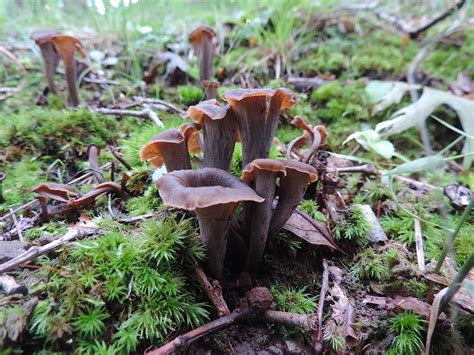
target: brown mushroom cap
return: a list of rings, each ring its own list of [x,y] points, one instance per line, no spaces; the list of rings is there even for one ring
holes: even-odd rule
[[[281,160],[282,164],[285,166],[287,173],[290,173],[292,170],[299,173],[306,174],[307,178],[307,184],[313,183],[313,182],[317,180],[317,172],[315,168],[305,163],[295,161],[291,160]]]
[[[199,130],[203,127],[198,123],[185,123],[180,125],[179,129],[182,133],[185,139],[187,146],[188,152],[194,154],[198,154],[202,152],[202,147],[201,138]]]
[[[68,207],[74,207],[74,208],[87,206],[92,203],[100,196],[107,193],[111,193],[115,194],[122,195],[122,188],[120,184],[113,182],[105,182],[96,186],[95,188],[79,198],[68,201]]]
[[[188,210],[195,210],[198,219],[201,239],[206,249],[207,260],[206,264],[212,276],[218,279],[222,279],[225,253],[227,244],[229,221],[238,203],[242,201],[249,201],[262,202],[264,199],[256,194],[253,190],[231,174],[223,170],[214,168],[204,168],[196,171],[190,170],[179,170],[160,177],[156,185],[165,205],[171,206]]]
[[[181,131],[177,129],[169,129],[161,132],[149,140],[140,150],[139,154],[142,161],[149,161],[153,166],[158,168],[162,166],[165,161],[164,155],[165,145],[177,145],[185,143],[185,138]]]
[[[217,95],[217,90],[220,86],[220,83],[216,81],[208,80],[204,80],[200,83],[205,92],[205,95],[206,99],[215,99]]]
[[[44,65],[45,75],[49,91],[52,93],[57,94],[57,90],[54,82],[56,69],[59,62],[60,58],[58,54],[55,49],[51,39],[52,36],[60,34],[60,32],[55,30],[50,29],[41,30],[35,31],[31,34],[31,38],[33,39],[40,49],[44,61]]]
[[[223,100],[229,103],[233,106],[238,102],[245,99],[250,98],[265,97],[263,98],[271,97],[277,97],[281,98],[281,102],[278,109],[285,109],[290,108],[295,105],[299,101],[296,96],[289,89],[283,88],[278,88],[274,90],[267,88],[247,89],[239,88],[225,91],[221,96]]]
[[[264,89],[238,89],[225,91],[221,97],[230,104],[238,122],[242,146],[243,164],[245,165],[258,158],[267,158],[271,147],[272,142],[278,123],[281,110],[291,107],[298,101],[295,95],[287,89],[281,88],[275,90],[263,88]]]
[[[244,183],[249,184],[254,181],[256,176],[260,172],[258,171],[264,170],[279,173],[286,175],[286,171],[285,166],[281,161],[272,159],[256,159],[250,163],[243,169],[241,179]]]
[[[37,30],[32,32],[30,38],[35,41],[37,45],[40,45],[46,43],[51,42],[51,38],[52,36],[61,34],[61,32],[57,30],[51,29],[43,29],[41,30]]]
[[[215,99],[208,99],[210,100],[203,101],[198,104],[194,106],[190,106],[184,118],[188,118],[190,117],[194,120],[200,124],[203,124],[204,119],[206,116],[213,120],[217,120],[222,119],[226,117],[229,105],[224,106],[220,106],[219,102]]]
[[[156,185],[165,204],[166,205],[187,210],[195,210],[217,205],[247,201],[262,202],[264,199],[259,196],[249,187],[232,175],[220,169],[212,168],[204,168],[199,170],[186,170],[174,171],[163,176],[158,180]]]
[[[188,37],[189,41],[194,42],[199,42],[202,38],[203,36],[207,36],[208,38],[212,38],[216,36],[215,32],[211,27],[207,26],[202,26],[198,27],[190,33]]]
[[[41,196],[53,199],[60,202],[66,203],[72,198],[80,195],[75,191],[73,187],[67,185],[50,182],[46,183],[42,183],[36,186],[31,190]]]

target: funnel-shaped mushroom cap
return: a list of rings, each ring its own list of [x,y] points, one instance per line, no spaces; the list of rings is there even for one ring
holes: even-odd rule
[[[269,89],[238,89],[225,91],[221,97],[230,104],[236,115],[239,127],[243,151],[243,163],[245,165],[257,158],[267,158],[269,153],[274,134],[276,130],[281,110],[291,107],[298,102],[296,96],[290,91],[284,88],[280,88],[275,90]]]
[[[92,190],[87,193],[81,197],[68,202],[68,207],[72,207],[77,208],[86,206],[92,203],[100,196],[104,194],[109,193],[116,194],[122,196],[122,189],[121,185],[114,182],[105,182],[98,185]]]
[[[270,230],[269,235],[274,236],[284,225],[288,220],[295,209],[303,197],[309,184],[317,180],[317,172],[315,168],[307,164],[290,160],[280,161],[284,164],[287,173],[285,177],[281,178],[280,183],[278,204],[273,214],[270,224]]]
[[[198,105],[189,107],[185,118],[192,117],[195,121],[204,126],[204,138],[203,147],[204,155],[203,166],[219,168],[224,170],[228,170],[231,161],[237,135],[237,123],[229,105],[224,106],[220,106],[216,99],[212,99],[199,103]]]
[[[200,81],[206,80],[210,80],[213,76],[212,69],[212,63],[215,50],[215,44],[213,43],[213,39],[216,35],[212,28],[205,26],[200,26],[190,33],[188,37],[192,44],[195,53],[198,59],[199,71],[200,77]]]
[[[165,205],[171,206],[188,210],[195,210],[199,223],[201,239],[206,249],[207,261],[207,267],[214,278],[222,279],[224,259],[226,250],[229,221],[238,203],[242,201],[249,201],[262,202],[264,199],[256,194],[253,190],[231,174],[220,169],[210,168],[204,168],[196,171],[190,170],[175,171],[163,176],[158,180],[156,185]]]
[[[76,82],[76,72],[74,56],[76,50],[80,50],[82,54],[81,42],[76,38],[71,36],[65,35],[59,34],[61,35],[55,35],[50,38],[57,52],[63,61],[65,66],[67,83],[69,92],[69,101],[71,105],[75,107],[79,105],[79,96],[77,87]]]
[[[256,179],[256,176],[262,171],[267,171],[271,172],[280,173],[286,176],[286,172],[285,165],[281,161],[272,159],[256,159],[250,163],[243,169],[241,178],[244,183],[249,184]]]
[[[43,30],[39,30],[32,32],[30,38],[35,41],[37,45],[40,45],[46,43],[50,43],[51,41],[51,37],[55,35],[59,35],[60,33],[59,31],[52,29],[41,29]]]
[[[270,159],[256,159],[250,163],[244,168],[241,179],[246,183],[252,186],[259,196],[265,198],[264,202],[259,204],[249,203],[245,204],[245,230],[249,240],[249,250],[246,263],[248,272],[256,270],[265,250],[272,213],[272,206],[275,194],[275,190],[277,178],[286,175],[285,165],[281,161]]]
[[[60,202],[66,203],[72,198],[80,195],[70,186],[56,183],[48,182],[50,183],[42,183],[36,186],[31,190],[41,196],[53,199]]]
[[[165,164],[168,172],[175,170],[187,169],[191,169],[191,165],[186,145],[186,140],[184,135],[180,129],[170,129],[162,132],[151,138],[149,142],[144,145],[140,150],[140,159],[143,161],[149,161],[155,167],[160,167]]]
[[[257,195],[253,190],[231,174],[220,169],[210,168],[205,168],[198,170],[187,170],[175,171],[161,177],[156,184],[165,205],[188,210],[192,210],[201,209],[217,205],[229,204],[230,203],[235,204],[242,201],[247,201],[262,202],[264,199]]]

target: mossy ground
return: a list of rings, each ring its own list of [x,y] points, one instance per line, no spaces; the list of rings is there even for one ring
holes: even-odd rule
[[[8,175],[2,186],[5,200],[0,206],[2,214],[34,198],[30,188],[43,181],[66,182],[88,167],[86,154],[88,143],[102,147],[101,164],[113,159],[106,145],[117,146],[130,166],[132,178],[126,185],[132,196],[127,201],[111,201],[130,216],[139,216],[153,211],[157,220],[127,224],[110,219],[106,198],[84,212],[100,224],[102,235],[75,243],[37,261],[39,269],[27,274],[12,271],[13,276],[28,284],[30,294],[41,298],[31,319],[25,320],[26,332],[18,343],[0,341],[0,346],[13,353],[26,349],[91,353],[130,353],[161,344],[173,336],[201,324],[215,314],[190,273],[192,262],[202,259],[202,249],[195,243],[196,224],[164,210],[151,179],[152,168],[139,160],[138,151],[144,143],[163,129],[144,118],[107,116],[93,113],[86,108],[72,109],[65,107],[65,87],[62,83],[60,97],[49,97],[49,106],[39,107],[34,104],[44,88],[41,64],[38,53],[26,33],[15,31],[14,38],[34,50],[19,53],[19,59],[28,71],[27,75],[13,62],[0,56],[0,80],[5,87],[14,87],[23,79],[26,83],[20,93],[0,102],[0,170]],[[308,77],[320,75],[334,79],[331,83],[300,94],[300,103],[285,114],[276,134],[280,142],[285,144],[302,133],[290,124],[290,118],[299,113],[311,124],[324,124],[330,134],[325,149],[344,154],[353,154],[354,145],[340,145],[351,132],[375,125],[409,102],[409,98],[375,116],[364,88],[369,79],[404,80],[408,66],[420,49],[421,41],[409,40],[393,31],[372,28],[357,16],[314,28],[311,20],[312,6],[301,0],[293,8],[308,11],[300,20],[286,8],[274,9],[258,18],[253,8],[240,18],[231,21],[215,66],[224,84],[218,92],[242,85],[239,70],[247,67],[251,85],[276,87],[284,85],[283,75]],[[407,294],[422,299],[427,298],[427,285],[410,269],[408,275],[392,273],[394,265],[415,264],[413,216],[421,217],[427,260],[436,259],[440,254],[449,227],[453,228],[459,220],[459,213],[450,208],[442,196],[413,197],[402,194],[408,188],[394,182],[391,187],[378,181],[351,176],[345,190],[351,197],[348,202],[366,203],[381,214],[381,224],[395,246],[382,251],[369,245],[366,236],[367,228],[356,209],[349,211],[344,223],[332,227],[341,244],[352,251],[351,255],[330,255],[330,263],[343,267],[354,281],[353,291],[366,292],[370,282],[384,282],[392,286],[406,281]],[[160,98],[185,108],[202,100],[204,91],[192,84],[198,73],[195,61],[190,60],[189,77],[176,87],[170,87],[160,81],[147,86],[140,80],[150,66],[153,51],[174,43],[183,43],[182,38],[166,31],[146,33],[147,22],[127,26],[122,12],[115,23],[109,14],[102,18],[94,17],[97,38],[84,41],[84,45],[118,61],[118,65],[100,64],[94,69],[106,71],[109,79],[119,83],[106,87],[84,82],[79,91],[85,103],[110,105],[124,100],[132,101],[134,95]],[[315,312],[321,269],[314,262],[322,254],[291,235],[282,233],[264,259],[262,282],[274,291],[277,309],[301,313]],[[472,58],[474,35],[468,30],[433,48],[420,67],[420,75],[427,82],[445,90],[463,70],[472,77],[474,73]],[[385,319],[377,337],[395,336],[394,344],[384,344],[394,351],[411,346],[418,350],[421,321],[409,315],[401,315],[391,321]],[[456,240],[456,261],[460,266],[474,248],[474,221],[471,217],[462,228]],[[421,150],[417,130],[410,130],[392,139],[397,149],[410,159],[419,157]],[[58,236],[65,232],[65,224],[58,218],[47,224],[38,225],[26,232],[25,239],[33,241],[48,234]],[[418,178],[443,185],[453,182],[474,185],[473,175],[439,174],[427,171]],[[303,201],[300,208],[317,220],[325,222],[325,217],[313,200]],[[7,317],[20,311],[17,304],[0,308],[0,336],[4,337]],[[165,128],[177,127],[184,121],[179,115],[158,111]],[[436,150],[446,146],[451,140],[439,127],[431,128]],[[241,150],[236,148],[231,170],[237,177],[241,170]],[[453,111],[442,109],[435,114],[456,125]],[[326,341],[336,351],[341,345],[341,336],[333,333]],[[292,329],[278,328],[273,332],[285,337],[302,336]],[[407,332],[398,326],[408,321],[412,342],[402,341]],[[219,336],[209,341],[214,348],[227,348]],[[433,201],[439,201],[449,212],[441,218]],[[369,153],[359,150],[356,155],[377,162]],[[403,244],[411,253],[400,256],[397,246]],[[278,78],[275,64],[278,58],[282,64]],[[84,184],[79,189],[89,190],[93,184]],[[270,156],[280,157],[274,146]],[[125,171],[124,167],[117,167],[116,176]],[[116,36],[109,37],[109,28],[114,28]],[[209,23],[221,23],[211,16]],[[394,192],[402,204],[395,203]],[[390,207],[379,210],[382,203]]]

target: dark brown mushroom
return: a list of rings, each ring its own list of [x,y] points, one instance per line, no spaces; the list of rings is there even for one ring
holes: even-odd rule
[[[216,98],[217,94],[217,90],[220,86],[220,83],[216,81],[206,80],[205,80],[201,82],[201,85],[205,92],[205,96],[207,100],[214,99]]]
[[[90,144],[87,151],[89,164],[92,171],[98,183],[102,183],[106,181],[105,180],[102,171],[101,171],[97,160],[100,153],[100,149],[97,145],[93,144]]]
[[[81,45],[80,41],[76,38],[71,36],[59,34],[51,36],[51,40],[53,44],[56,51],[64,62],[67,82],[69,94],[69,104],[75,107],[79,105],[80,101],[78,91],[76,80],[76,66],[74,56],[76,50],[81,50]]]
[[[158,168],[165,164],[167,171],[170,172],[174,170],[191,169],[191,163],[188,151],[197,151],[195,131],[196,132],[197,128],[190,125],[184,125],[177,129],[172,129],[166,130],[158,134],[151,139],[140,149],[140,159],[143,161],[149,161],[153,166]],[[188,142],[190,143],[188,147]]]
[[[237,135],[237,123],[229,105],[224,106],[220,106],[217,100],[213,99],[199,103],[198,105],[189,107],[186,117],[191,117],[204,127],[204,137],[203,148],[204,154],[203,167],[209,167],[219,168],[227,171],[230,165]]]
[[[310,146],[303,156],[302,161],[307,164],[317,151],[322,144],[324,144],[327,138],[327,132],[324,126],[320,125],[314,126],[307,124],[301,116],[295,116],[295,118],[290,122],[294,125],[304,130],[304,132],[302,136],[296,138],[289,143],[287,147],[287,158],[290,159],[292,151],[296,148],[306,145]]]
[[[256,270],[261,259],[266,245],[272,212],[272,206],[275,195],[276,182],[278,178],[286,174],[285,166],[281,161],[269,159],[256,159],[247,165],[242,172],[242,181],[253,188],[259,196],[263,197],[265,201],[257,204],[252,202],[246,203],[245,216],[245,221],[250,224],[246,227],[246,231],[249,238],[249,250],[246,264],[247,270],[252,272]]]
[[[216,47],[213,39],[216,35],[212,28],[205,26],[200,26],[193,31],[189,34],[188,38],[192,44],[193,49],[196,55],[198,60],[199,72],[199,79],[201,82],[205,80],[210,80],[213,76],[213,59]]]
[[[286,175],[280,179],[278,203],[273,213],[270,223],[269,235],[271,239],[286,223],[304,196],[308,185],[317,180],[317,174],[316,169],[309,165],[304,163],[288,160],[282,160],[286,170]]]
[[[38,201],[39,201],[42,213],[41,216],[43,221],[46,222],[49,220],[50,213],[49,213],[47,204],[46,199],[49,198],[58,202],[66,204],[73,198],[79,196],[79,195],[72,187],[67,185],[49,182],[50,183],[42,183],[36,186],[32,190],[32,192],[36,193]]]
[[[51,39],[52,36],[60,34],[60,32],[52,29],[45,30],[34,31],[31,35],[31,39],[33,39],[40,49],[43,58],[45,75],[49,91],[50,92],[56,95],[59,94],[55,85],[55,75],[56,69],[60,59],[60,57],[56,51],[52,42]]]
[[[100,196],[107,193],[114,194],[121,196],[123,195],[122,188],[120,184],[113,182],[107,182],[97,185],[95,188],[79,198],[70,200],[68,202],[68,207],[77,208],[83,207],[87,206],[91,204]]]
[[[296,96],[287,89],[280,88],[275,90],[269,89],[238,89],[225,91],[221,97],[230,104],[237,118],[242,144],[243,165],[246,165],[255,159],[260,158],[268,158],[272,142],[278,123],[281,110],[292,107],[297,101]]]
[[[223,267],[228,237],[227,233],[230,219],[238,203],[244,201],[262,202],[264,199],[256,194],[253,190],[231,174],[221,169],[209,168],[204,168],[196,171],[188,170],[174,171],[161,177],[156,184],[165,205],[188,210],[195,210],[199,224],[201,240],[206,248],[207,262],[207,267],[212,276],[221,280],[223,275]]]

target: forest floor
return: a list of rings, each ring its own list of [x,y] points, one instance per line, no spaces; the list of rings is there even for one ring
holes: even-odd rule
[[[215,2],[170,4],[140,1],[113,6],[102,2],[6,1],[0,8],[0,354],[71,352],[94,354],[141,353],[163,346],[178,336],[221,317],[197,275],[206,253],[198,240],[199,230],[194,213],[163,205],[154,182],[164,171],[140,160],[139,149],[151,138],[166,129],[179,127],[188,108],[206,99],[199,82],[199,67],[187,35],[199,25],[210,25],[218,35],[213,65],[219,101],[224,91],[237,88],[289,88],[300,101],[281,115],[269,158],[303,160],[307,147],[290,147],[291,142],[304,133],[292,120],[299,115],[312,127],[322,124],[329,135],[309,161],[318,171],[319,180],[309,186],[292,222],[269,243],[257,273],[244,273],[240,259],[228,251],[223,282],[210,280],[213,293],[221,291],[229,311],[244,309],[248,290],[265,286],[273,296],[271,310],[294,316],[291,321],[260,312],[214,332],[205,329],[200,339],[179,349],[188,353],[315,353],[342,353],[439,354],[472,352],[474,341],[474,276],[469,271],[474,259],[474,219],[472,209],[474,134],[474,12],[468,1],[423,2],[418,8],[370,3],[315,6],[308,1],[270,1],[266,6],[243,2],[239,6]],[[41,53],[30,35],[32,31],[51,27],[80,39],[85,58],[76,53],[80,106],[70,107],[63,63],[59,64],[56,74],[57,96],[48,92]],[[68,185],[80,196],[94,196],[71,213],[65,212],[66,200],[48,194],[46,219],[34,187],[47,182]],[[242,146],[237,142],[231,164],[231,174],[242,176]],[[90,158],[93,145],[99,148],[97,160]],[[198,169],[200,155],[193,155],[193,168]],[[97,188],[102,176],[108,186]],[[445,298],[446,289],[458,291]]]

